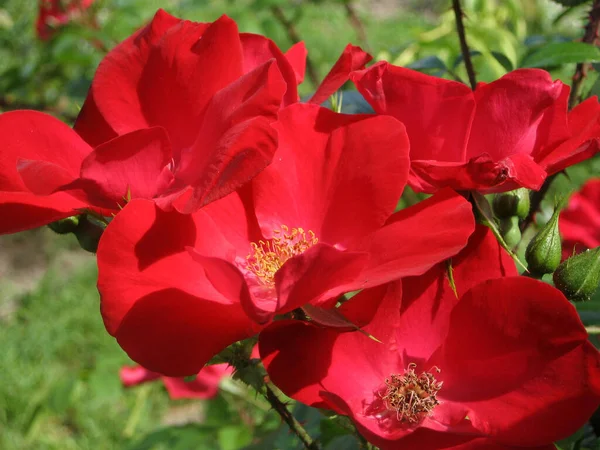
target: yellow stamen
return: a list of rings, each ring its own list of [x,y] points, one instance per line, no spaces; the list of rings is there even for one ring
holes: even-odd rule
[[[302,253],[314,245],[319,242],[314,232],[310,230],[306,231],[302,228],[293,228],[290,230],[286,225],[281,225],[281,230],[273,230],[274,236],[272,239],[264,241],[262,240],[257,243],[251,243],[253,250],[251,254],[246,257],[247,262],[246,265],[247,269],[256,275],[262,285],[273,285],[275,273],[281,268],[286,261],[293,257]]]

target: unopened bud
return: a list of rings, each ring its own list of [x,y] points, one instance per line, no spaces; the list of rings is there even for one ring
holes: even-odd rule
[[[596,290],[600,282],[600,246],[572,257],[563,262],[554,273],[553,280],[556,287],[570,300],[576,302],[589,300]]]
[[[77,227],[74,231],[81,248],[89,252],[95,253],[97,250],[100,238],[104,230],[104,226],[101,223],[86,215],[80,217],[79,223]]]
[[[59,234],[67,234],[75,231],[79,223],[79,216],[71,216],[48,224],[48,227],[53,231]]]
[[[519,226],[519,218],[513,215],[512,217],[501,219],[499,228],[502,236],[507,245],[511,248],[516,247],[519,243],[521,239],[521,232]]]
[[[515,216],[521,219],[525,219],[529,213],[530,205],[529,191],[523,187],[509,192],[496,195],[493,201],[493,207],[495,215],[499,218],[507,218]]]
[[[555,271],[560,263],[562,251],[561,246],[561,242],[558,225],[558,220],[560,207],[557,207],[549,221],[537,234],[530,242],[526,250],[525,257],[528,264],[528,269],[533,275],[540,276],[547,273],[551,273]]]

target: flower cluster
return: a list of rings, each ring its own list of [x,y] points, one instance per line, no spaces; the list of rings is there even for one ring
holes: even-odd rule
[[[76,19],[89,9],[95,0],[39,0],[39,8],[38,17],[36,23],[36,31],[38,38],[45,41],[51,38],[57,29]]]
[[[241,32],[226,15],[212,23],[193,23],[159,11],[152,22],[113,49],[100,64],[74,129],[43,113],[17,110],[0,115],[0,233],[18,232],[84,212],[107,223],[97,248],[98,284],[105,327],[132,359],[144,367],[122,373],[128,384],[151,378],[203,374],[209,360],[237,341],[258,336],[259,355],[271,381],[289,396],[301,402],[349,416],[365,439],[383,449],[551,449],[553,442],[574,433],[600,404],[600,360],[573,306],[556,287],[519,274],[512,259],[488,227],[476,223],[472,202],[473,193],[505,192],[517,188],[539,189],[547,177],[598,152],[600,139],[600,106],[594,97],[567,111],[569,87],[540,70],[518,70],[473,91],[461,83],[436,78],[386,63],[365,67],[372,57],[350,44],[310,100],[300,103],[297,87],[304,77],[306,49],[299,43],[284,53],[266,37]],[[376,114],[350,115],[334,112],[319,105],[350,79],[373,108]],[[433,195],[413,206],[396,210],[405,186]]]

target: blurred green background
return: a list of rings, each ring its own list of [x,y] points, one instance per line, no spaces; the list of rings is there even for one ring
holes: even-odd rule
[[[0,449],[181,449],[296,448],[296,442],[262,400],[234,383],[228,383],[215,401],[170,401],[160,382],[127,390],[121,387],[117,370],[130,361],[103,328],[95,285],[96,271],[93,256],[80,249],[73,235],[59,236],[45,228],[0,238],[0,438]],[[213,21],[224,13],[235,19],[241,31],[260,33],[272,38],[284,51],[298,38],[305,41],[317,80],[322,79],[348,42],[356,43],[378,58],[446,77],[466,80],[449,1],[387,0],[346,1],[342,0],[97,0],[85,16],[57,30],[51,39],[43,42],[36,37],[37,1],[0,0],[0,111],[22,108],[44,110],[71,124],[84,99],[95,70],[106,51],[148,21],[159,7],[177,16],[196,21]],[[575,63],[583,57],[562,44],[581,38],[586,7],[565,8],[548,0],[466,0],[466,26],[479,80],[492,80],[519,66],[542,67],[569,83]],[[312,433],[319,436],[329,450],[359,448],[341,428],[317,411],[296,405],[296,414]],[[570,171],[571,181],[561,176],[549,199],[571,190],[599,171],[597,159]],[[596,76],[593,72],[584,85],[585,96],[597,92]],[[600,301],[585,304],[589,321],[595,322]],[[315,86],[308,76],[301,88],[302,96],[312,92]],[[552,208],[552,200],[546,202],[544,218]]]

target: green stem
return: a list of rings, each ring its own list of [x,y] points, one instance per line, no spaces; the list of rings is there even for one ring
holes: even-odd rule
[[[307,432],[288,409],[286,405],[279,399],[279,389],[273,385],[270,381],[265,381],[265,397],[269,402],[273,408],[280,416],[290,429],[300,440],[306,449],[311,450],[319,450],[320,447],[317,442],[313,440]]]
[[[464,61],[471,88],[475,91],[477,82],[476,81],[475,73],[471,58],[470,51],[466,39],[466,34],[463,22],[463,12],[460,4],[460,0],[453,0],[452,3],[455,16],[456,25],[460,43],[461,51]]]
[[[593,4],[589,13],[588,20],[582,40],[585,43],[596,45],[598,44],[598,32],[600,25],[600,0],[594,0]],[[582,101],[581,92],[583,82],[591,65],[590,63],[578,63],[576,66],[575,72],[572,78],[572,86],[569,99],[569,108],[571,109],[580,102]]]

